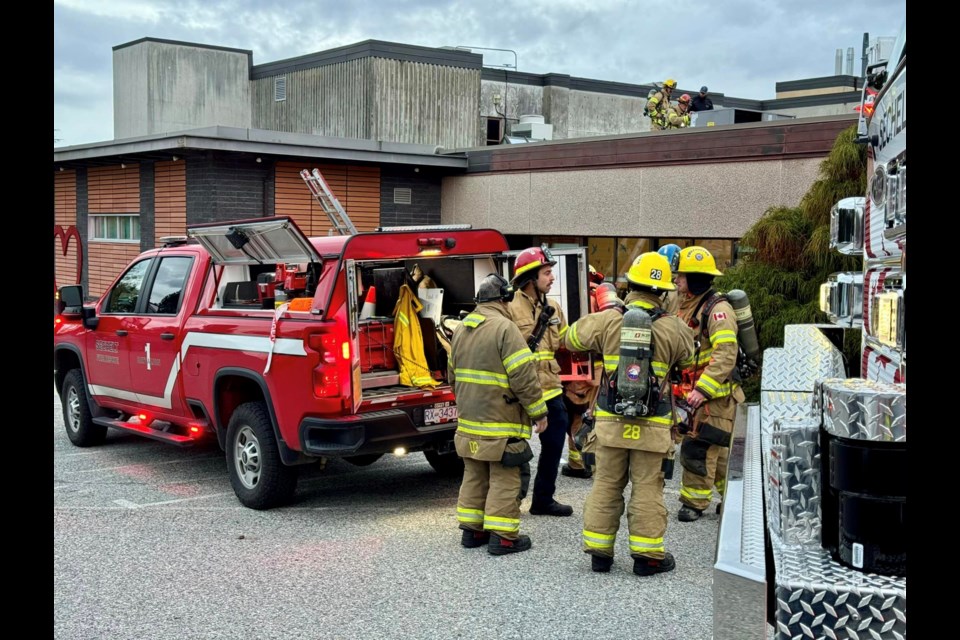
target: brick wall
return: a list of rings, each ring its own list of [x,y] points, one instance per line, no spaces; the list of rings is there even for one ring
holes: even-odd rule
[[[381,172],[381,226],[440,224],[441,196],[441,176],[428,174],[422,167],[420,172],[415,172],[413,167],[399,166],[385,166]],[[396,188],[409,188],[411,192],[411,204],[395,204],[395,192]]]
[[[268,178],[268,167],[248,157],[232,158],[211,154],[205,157],[192,157],[186,160],[185,174],[186,182],[186,221],[191,224],[224,221],[242,218],[257,218],[266,216],[265,197],[265,184]]]

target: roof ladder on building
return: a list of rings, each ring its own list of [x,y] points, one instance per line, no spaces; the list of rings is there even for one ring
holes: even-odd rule
[[[353,235],[359,232],[319,171],[315,167],[311,172],[305,169],[299,173],[316,199],[331,221],[334,227],[340,235]]]

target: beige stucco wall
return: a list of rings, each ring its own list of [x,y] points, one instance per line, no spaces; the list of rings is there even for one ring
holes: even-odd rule
[[[441,197],[441,220],[443,224],[468,223],[477,228],[493,228],[507,234],[578,235],[587,236],[686,237],[739,238],[770,206],[796,206],[818,176],[820,159],[797,159],[642,168],[625,168],[455,176],[444,178]]]

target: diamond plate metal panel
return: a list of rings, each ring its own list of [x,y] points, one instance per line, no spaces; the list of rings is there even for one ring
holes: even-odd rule
[[[761,384],[762,391],[789,391],[814,392],[818,381],[827,378],[845,376],[842,355],[828,338],[814,325],[787,325],[784,330],[784,347],[764,350]]]
[[[819,417],[820,413],[814,403],[817,397],[814,393],[778,391],[761,391],[760,421],[763,430],[768,433],[772,430],[775,421],[783,418],[806,417]]]
[[[883,442],[906,442],[906,399],[905,386],[858,378],[847,379],[827,379],[822,382],[822,418],[825,429],[833,435],[844,438]]]
[[[763,489],[764,485],[762,459],[764,450],[761,437],[759,417],[756,405],[749,405],[748,410],[748,427],[745,443],[743,479],[744,485],[741,549],[741,562],[757,567],[765,567]]]
[[[771,527],[780,535],[785,544],[808,544],[819,545],[821,538],[819,421],[814,418],[783,418],[775,421],[770,436],[768,490]]]
[[[849,569],[832,560],[827,552],[818,547],[785,545],[776,532],[771,532],[771,542],[776,572],[776,612],[775,639],[780,640],[807,638],[894,640],[904,640],[906,636],[906,579],[864,573]]]

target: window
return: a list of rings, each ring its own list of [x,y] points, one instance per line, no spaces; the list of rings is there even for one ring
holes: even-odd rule
[[[145,313],[152,314],[176,314],[179,309],[187,277],[194,259],[186,256],[178,257],[166,257],[161,260],[151,288],[147,306]]]
[[[89,215],[89,239],[93,241],[106,241],[140,243],[140,222],[138,214],[122,214],[118,215]]]
[[[275,78],[275,101],[286,101],[286,76],[280,76]]]
[[[143,284],[144,278],[153,259],[146,259],[136,263],[130,267],[113,287],[102,309],[103,313],[126,314],[133,313],[137,305]]]

